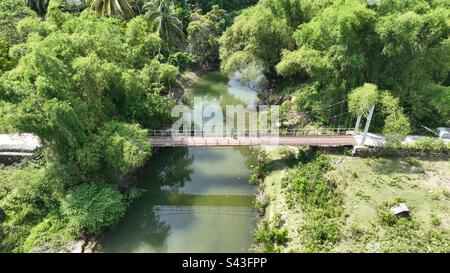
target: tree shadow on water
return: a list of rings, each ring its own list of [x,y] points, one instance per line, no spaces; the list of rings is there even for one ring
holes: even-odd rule
[[[169,148],[161,151],[153,160],[143,174],[139,179],[138,187],[145,190],[145,193],[131,204],[121,222],[112,229],[106,237],[102,245],[105,252],[165,252],[167,247],[165,243],[170,234],[170,225],[162,220],[155,208],[162,199],[166,198],[167,192],[169,187],[169,192],[176,192],[180,188],[184,186],[186,182],[190,182],[193,171],[191,167],[193,160],[187,148]]]
[[[161,151],[144,173],[138,186],[139,187],[158,194],[161,190],[161,188],[169,188],[176,190],[183,187],[185,183],[191,181],[193,158],[189,153],[188,148],[167,148]]]

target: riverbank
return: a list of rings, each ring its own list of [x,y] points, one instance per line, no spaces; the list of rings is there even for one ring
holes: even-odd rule
[[[336,185],[331,192],[339,200],[332,208],[343,212],[330,219],[334,237],[329,237],[331,230],[317,229],[318,241],[329,244],[323,246],[322,251],[329,252],[448,252],[450,248],[450,213],[450,163],[448,158],[361,158],[331,154],[327,156],[331,164],[331,169],[324,174],[324,179],[331,185]],[[264,218],[260,221],[272,221],[277,214],[281,214],[281,223],[280,230],[286,229],[288,238],[281,248],[281,252],[309,252],[304,236],[305,228],[312,224],[311,216],[298,196],[298,192],[292,191],[292,187],[286,185],[287,181],[294,181],[293,173],[298,167],[289,167],[286,148],[280,149],[265,149],[275,168],[264,180],[262,186],[264,195],[267,201]],[[409,218],[388,221],[384,218],[387,207],[400,202],[406,203],[411,211]],[[290,149],[295,154],[297,149]],[[317,223],[323,227],[324,223]]]
[[[39,138],[29,134],[6,135],[0,135],[0,152],[7,152],[8,154],[4,161],[0,161],[0,177],[2,178],[0,184],[0,201],[8,197],[14,188],[22,186],[22,179],[30,180],[32,178],[25,178],[30,174],[34,180],[37,174],[39,174],[39,178],[44,176],[46,171],[45,164],[45,160],[42,153],[39,153],[37,162],[34,162],[36,156],[34,153],[41,144]],[[78,234],[74,237],[69,235],[70,239],[54,238],[50,238],[44,239],[45,244],[30,248],[28,251],[49,252],[69,252],[76,253],[93,252],[98,251],[97,245],[103,240],[109,229],[96,234]],[[136,168],[130,172],[115,179],[126,201],[131,203],[136,191],[129,191],[137,186],[139,178],[145,171],[149,164],[157,158],[159,150],[154,148],[151,155],[146,159],[140,167]],[[185,89],[189,88],[198,78],[205,71],[198,71],[194,72],[187,72],[182,77],[182,91],[179,95],[184,96]],[[25,159],[22,155],[16,160],[11,160],[11,153],[20,153],[27,153]],[[0,209],[0,223],[7,220],[7,215]],[[60,231],[51,231],[55,234]],[[8,208],[3,208],[6,212]],[[9,240],[7,237],[2,239]],[[21,184],[17,184],[18,180]],[[31,230],[31,227],[26,228]],[[1,165],[6,164],[10,166]],[[23,183],[27,184],[25,180]]]
[[[160,149],[156,161],[152,156],[147,162],[146,167],[140,169],[130,185],[135,186],[144,192],[142,196],[133,201],[119,224],[107,230],[101,244],[101,251],[108,252],[247,252],[251,244],[256,215],[253,208],[254,188],[248,184],[248,170],[245,163],[245,157],[239,149],[201,148],[200,149],[179,147]],[[242,104],[248,97],[243,89],[229,84],[228,79],[218,72],[212,72],[202,75],[198,73],[189,73],[188,80],[183,86],[183,96],[190,100],[196,95],[208,97],[210,103],[229,103]],[[233,237],[233,240],[223,239]],[[232,169],[233,173],[228,172]]]

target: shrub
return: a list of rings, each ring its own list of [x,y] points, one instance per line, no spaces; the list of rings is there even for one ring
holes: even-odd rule
[[[334,181],[327,181],[323,175],[326,172],[332,168],[328,158],[324,155],[319,155],[318,157],[309,163],[301,165],[301,166],[293,171],[286,179],[290,180],[292,185],[292,189],[297,195],[300,201],[307,208],[322,207],[333,200],[333,195],[330,189],[336,187]]]
[[[287,148],[283,148],[280,152],[281,155],[285,163],[288,167],[293,167],[298,164],[300,160],[299,157],[298,153],[291,149]]]
[[[270,201],[268,197],[266,196],[262,196],[264,197],[258,198],[256,199],[255,204],[255,209],[257,209],[258,210],[260,215],[264,215],[265,213],[266,208],[270,205]]]
[[[349,110],[356,116],[363,115],[367,115],[367,114],[372,106],[376,105],[379,98],[379,94],[378,87],[373,84],[366,83],[362,86],[353,90],[348,96],[349,100]]]
[[[249,184],[255,184],[260,183],[270,172],[272,168],[269,157],[268,157],[267,153],[260,149],[254,148],[250,148],[244,151],[246,158],[246,165],[250,168],[250,173]]]
[[[436,227],[441,225],[441,220],[435,215],[431,215],[431,224]]]
[[[377,218],[381,225],[386,226],[394,226],[397,222],[398,219],[396,215],[395,215],[387,208],[382,208],[377,211]]]
[[[121,174],[127,173],[142,165],[151,152],[151,146],[148,142],[147,137],[147,130],[143,129],[138,125],[134,125],[112,121],[107,123],[104,128],[102,137],[104,152],[106,156],[106,162],[115,170],[119,170]]]
[[[61,202],[61,208],[62,212],[69,220],[69,226],[75,228],[79,231],[86,231],[90,233],[95,233],[100,231],[104,228],[117,223],[124,214],[126,208],[126,204],[122,195],[117,189],[109,186],[100,186],[87,184],[83,184],[70,191]]]
[[[172,65],[177,67],[183,72],[188,70],[195,66],[198,62],[198,58],[195,56],[186,52],[177,52],[173,54],[172,54],[168,57],[167,62]]]
[[[0,186],[0,206],[6,213],[7,222],[12,225],[30,224],[39,222],[41,218],[47,215],[48,211],[54,207],[55,200],[56,200],[54,195],[59,191],[57,181],[49,181],[49,177],[46,176],[46,168],[38,169],[30,167],[27,167],[21,170],[18,170],[1,185]]]
[[[70,241],[75,239],[76,236],[70,231],[67,225],[67,219],[66,219],[60,215],[59,211],[52,211],[48,216],[44,218],[42,222],[32,228],[29,235],[26,239],[21,250],[24,252],[30,252],[37,251],[41,252],[46,250],[45,248],[49,248],[48,250],[53,252],[55,248],[61,247]]]
[[[400,105],[399,99],[392,96],[389,91],[384,91],[381,96],[381,109],[384,116],[385,116],[384,121],[383,133],[385,136],[388,144],[392,146],[398,146],[401,142],[404,137],[408,135],[411,131],[411,126],[409,118],[404,114],[404,109]]]
[[[288,241],[288,231],[282,227],[281,214],[276,214],[271,222],[267,219],[260,223],[254,235],[254,239],[257,249],[267,253],[281,252],[281,247],[285,245]]]
[[[3,221],[0,225],[0,252],[18,251],[17,249],[28,236],[33,226],[39,223],[50,211],[56,207],[57,201],[57,195],[61,192],[60,181],[47,175],[47,169],[43,168],[36,169],[32,167],[27,166],[22,169],[15,170],[11,175],[0,175],[0,210],[3,211]]]
[[[316,211],[309,215],[313,215],[304,225],[300,227],[300,231],[302,239],[306,252],[314,253],[328,248],[339,241],[341,233],[339,225],[334,218],[330,218],[323,215],[322,216],[323,212]]]
[[[300,151],[300,157],[301,162],[297,168],[292,171],[284,180],[291,184],[288,200],[292,203],[300,203],[307,222],[300,227],[301,239],[306,252],[316,252],[328,249],[340,240],[341,234],[339,224],[339,220],[343,213],[342,206],[342,197],[336,190],[337,186],[334,180],[326,178],[324,174],[333,168],[328,157],[313,150]]]
[[[448,147],[444,141],[440,139],[436,138],[428,137],[422,137],[417,140],[413,145],[413,147],[419,150],[425,151],[428,152],[446,152],[448,151]]]

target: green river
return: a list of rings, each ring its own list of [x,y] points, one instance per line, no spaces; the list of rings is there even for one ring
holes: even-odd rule
[[[252,234],[256,223],[257,215],[253,208],[255,188],[248,184],[248,170],[245,163],[245,150],[234,148],[167,148],[160,151],[154,158],[140,179],[138,187],[147,191],[142,196],[132,203],[122,221],[110,231],[102,245],[104,252],[167,252],[171,253],[186,252],[248,252],[252,242]],[[208,102],[223,105],[251,104],[257,102],[256,92],[242,86],[236,80],[229,80],[215,71],[204,75],[194,83],[185,96],[191,99],[195,96],[203,96]]]

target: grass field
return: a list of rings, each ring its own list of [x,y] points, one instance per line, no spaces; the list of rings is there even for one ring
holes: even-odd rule
[[[342,195],[344,215],[339,223],[341,231],[341,239],[338,243],[330,247],[331,252],[395,252],[434,251],[436,248],[426,246],[427,240],[431,240],[428,235],[435,231],[442,232],[442,239],[445,243],[443,249],[441,243],[439,250],[450,251],[449,239],[450,223],[450,161],[445,158],[436,159],[416,158],[361,158],[338,155],[329,155],[334,169],[326,174],[327,179],[334,179],[338,186],[337,192]],[[265,150],[274,162],[274,170],[264,181],[264,193],[270,202],[266,212],[266,217],[270,218],[276,213],[281,213],[286,227],[289,233],[290,240],[284,248],[285,252],[303,252],[299,227],[308,219],[304,219],[301,205],[297,204],[288,206],[286,202],[288,193],[281,185],[281,179],[288,174],[289,168],[283,165],[281,151],[288,148],[276,149],[271,148]],[[411,212],[411,219],[403,237],[402,230],[405,226],[383,227],[378,218],[378,212],[386,202],[394,202],[398,199],[403,200],[408,206]]]

